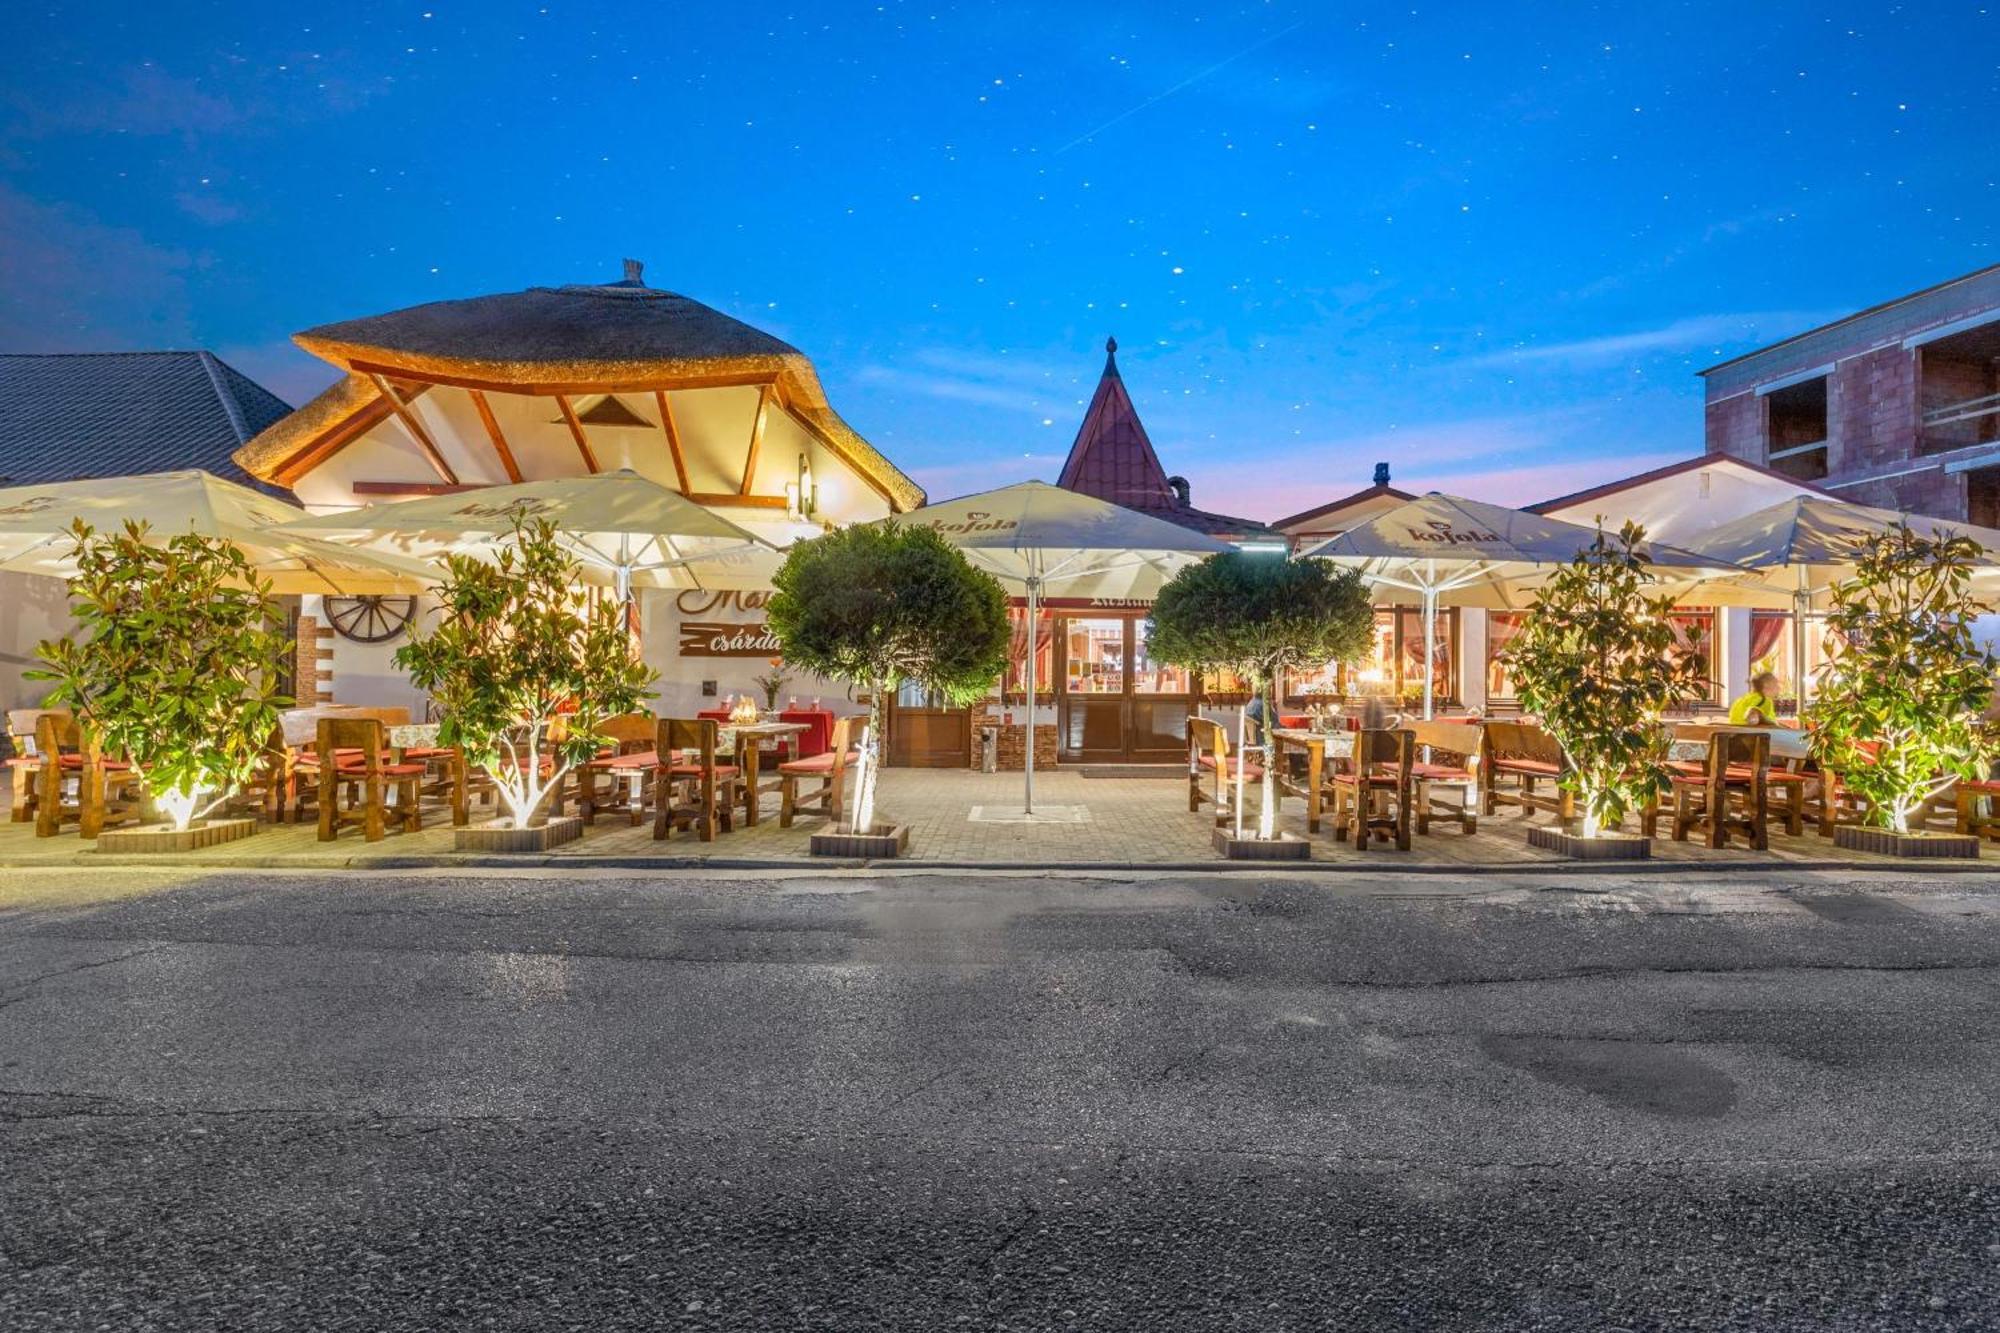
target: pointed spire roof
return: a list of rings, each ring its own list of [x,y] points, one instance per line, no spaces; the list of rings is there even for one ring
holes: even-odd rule
[[[1195,509],[1188,503],[1186,479],[1166,474],[1125,386],[1116,361],[1117,340],[1107,338],[1105,369],[1056,483],[1060,487],[1155,516],[1199,532],[1228,539],[1276,540],[1281,536],[1262,522]]]
[[[1162,511],[1176,508],[1177,499],[1123,381],[1115,359],[1116,338],[1108,338],[1105,368],[1057,482],[1061,487],[1141,511]]]

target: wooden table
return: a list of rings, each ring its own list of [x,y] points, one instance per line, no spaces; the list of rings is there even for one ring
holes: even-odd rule
[[[1781,760],[1796,763],[1811,757],[1806,733],[1802,729],[1779,727],[1756,727],[1703,723],[1675,723],[1667,757],[1670,762],[1701,762],[1707,758],[1709,737],[1719,732],[1761,733],[1769,737],[1769,754],[1773,761]]]
[[[745,810],[745,827],[753,827],[758,823],[761,790],[758,775],[760,751],[766,743],[791,737],[808,730],[811,724],[795,722],[771,721],[744,725],[724,723],[718,725],[718,747],[733,750],[742,775]],[[775,781],[768,790],[777,791],[780,784]]]
[[[1281,727],[1270,730],[1273,752],[1266,757],[1273,766],[1274,781],[1281,798],[1286,794],[1304,797],[1307,808],[1307,825],[1309,833],[1318,833],[1320,826],[1323,775],[1328,757],[1338,760],[1352,758],[1356,733],[1348,731],[1325,732],[1307,729]],[[1302,749],[1307,755],[1307,780],[1303,788],[1290,780],[1282,758],[1288,749]]]

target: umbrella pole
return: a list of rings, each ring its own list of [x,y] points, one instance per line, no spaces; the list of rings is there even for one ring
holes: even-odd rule
[[[1026,699],[1026,728],[1024,752],[1024,814],[1033,815],[1036,726],[1036,677],[1038,638],[1038,596],[1041,579],[1032,573],[1027,580],[1027,616],[1026,659],[1024,676]]]
[[[1423,699],[1423,715],[1426,720],[1432,719],[1434,712],[1433,700],[1436,604],[1437,594],[1435,588],[1427,583],[1423,591],[1422,614],[1422,632],[1425,640]]]
[[[1811,597],[1806,585],[1806,576],[1802,567],[1799,576],[1799,588],[1794,597],[1794,620],[1793,631],[1796,684],[1795,693],[1795,704],[1799,724],[1803,726],[1808,694],[1808,675],[1806,663],[1807,638],[1806,619]]]

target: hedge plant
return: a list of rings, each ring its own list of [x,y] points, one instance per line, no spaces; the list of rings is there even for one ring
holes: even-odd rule
[[[45,704],[70,709],[106,752],[130,762],[152,804],[178,830],[185,830],[251,781],[268,757],[282,709],[292,702],[279,693],[280,667],[291,645],[265,582],[242,552],[226,540],[188,533],[155,542],[144,523],[127,523],[121,532],[99,533],[79,519],[71,529],[76,569],[68,584],[77,632],[37,646],[43,666],[27,676],[54,682]]]
[[[1183,568],[1164,585],[1154,601],[1147,636],[1148,657],[1196,672],[1229,669],[1248,679],[1264,703],[1265,729],[1276,725],[1275,684],[1284,670],[1301,665],[1360,661],[1372,647],[1374,619],[1371,597],[1359,571],[1338,569],[1318,560],[1291,561],[1279,556],[1237,551],[1217,554]],[[1264,763],[1258,838],[1275,837],[1275,762]]]
[[[1839,774],[1842,784],[1868,801],[1867,821],[1906,834],[1915,813],[1959,778],[1981,777],[1995,738],[1983,717],[1993,697],[1995,659],[1975,644],[1970,622],[1989,609],[1971,594],[1971,578],[1982,547],[1968,536],[1926,537],[1901,523],[1857,541],[1854,576],[1835,585],[1826,627],[1844,646],[1826,667],[1806,712],[1811,750],[1822,766]]]
[[[774,578],[775,593],[766,608],[768,628],[779,638],[787,665],[869,690],[870,712],[857,778],[852,828],[867,833],[875,828],[874,803],[888,696],[907,682],[944,695],[956,707],[988,694],[1005,667],[1011,634],[1005,591],[996,579],[970,565],[961,552],[933,530],[888,522],[843,528],[794,544]]]
[[[551,522],[522,522],[492,562],[462,555],[449,556],[444,582],[434,591],[441,602],[439,618],[429,630],[413,626],[409,641],[397,649],[393,660],[436,702],[442,714],[439,740],[490,774],[513,827],[526,828],[546,822],[543,806],[571,768],[590,759],[607,741],[598,728],[606,718],[635,711],[650,696],[654,674],[631,651],[624,606],[609,597],[592,602],[580,585],[581,565],[562,545]]]
[[[1618,827],[1627,813],[1652,800],[1663,778],[1662,764],[1671,738],[1661,719],[1666,710],[1697,698],[1708,689],[1708,664],[1699,654],[1680,651],[1670,619],[1674,599],[1650,594],[1654,580],[1639,552],[1644,529],[1628,521],[1614,538],[1599,529],[1591,545],[1558,569],[1539,592],[1537,602],[1503,656],[1523,707],[1560,743],[1566,763],[1560,784],[1578,797],[1586,838]]]

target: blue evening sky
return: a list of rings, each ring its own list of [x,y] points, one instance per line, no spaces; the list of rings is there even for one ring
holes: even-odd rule
[[[286,339],[308,325],[442,298],[616,276],[621,256],[644,258],[647,277],[770,329],[815,358],[836,409],[940,497],[1057,470],[1115,333],[1127,381],[1169,470],[1190,475],[1199,506],[1271,519],[1361,486],[1381,458],[1403,484],[1521,503],[1700,450],[1699,367],[1837,315],[2000,260],[2000,29],[1991,0],[1867,4],[796,4],[17,4],[0,16],[0,349],[34,351],[206,345],[296,404],[332,378]]]

